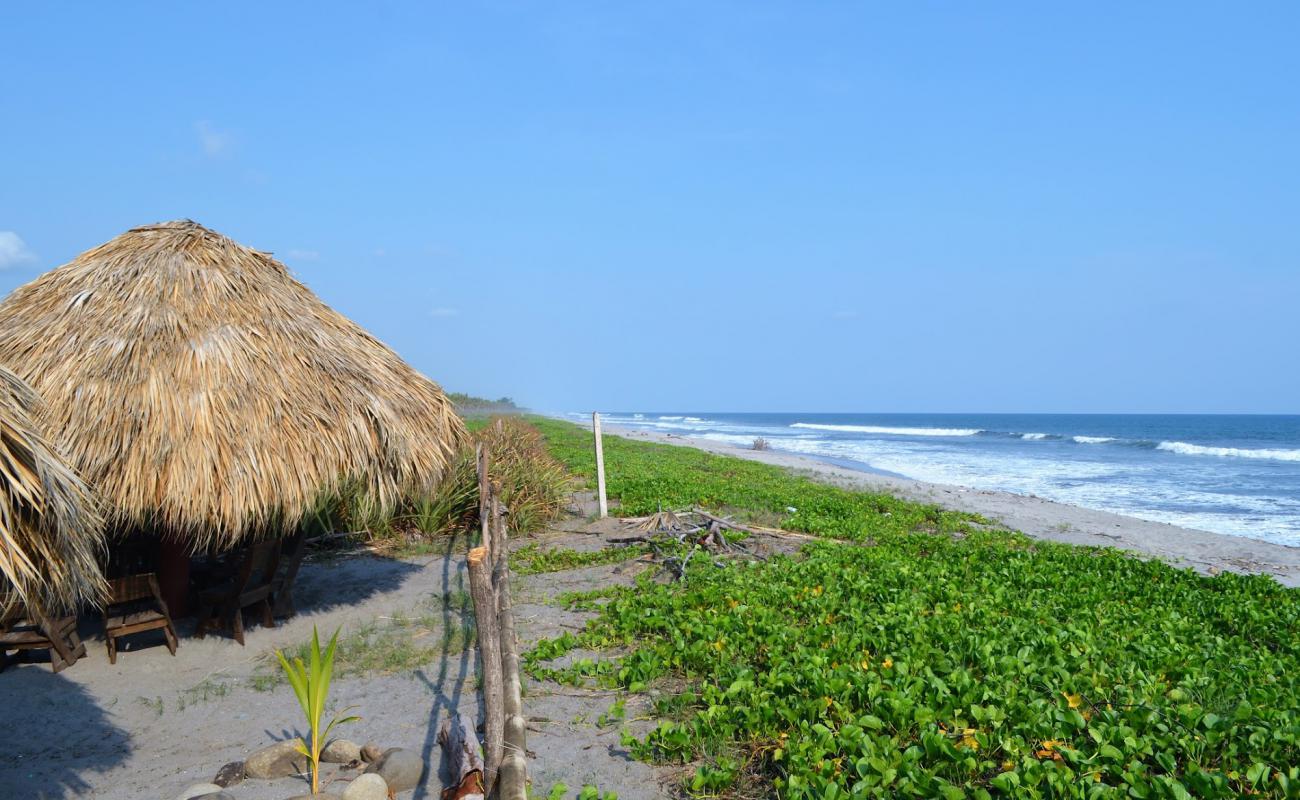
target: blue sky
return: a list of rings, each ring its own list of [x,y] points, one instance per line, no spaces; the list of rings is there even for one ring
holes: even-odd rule
[[[8,8],[0,25],[0,291],[6,291],[135,225],[187,216],[283,259],[302,281],[450,389],[514,397],[549,410],[1051,411],[1300,412],[1300,145],[1300,13],[1293,4],[1062,3],[590,3],[379,4],[370,10],[324,4],[25,4]]]

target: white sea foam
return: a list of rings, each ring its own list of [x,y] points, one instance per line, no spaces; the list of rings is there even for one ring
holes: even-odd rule
[[[1223,447],[1205,446],[1176,441],[1164,441],[1157,444],[1157,449],[1186,455],[1195,455],[1248,458],[1287,461],[1300,461],[1300,450],[1288,449],[1250,449]]]
[[[1045,439],[1050,435],[1046,433],[1023,433],[1019,438],[1026,440],[1040,440]]]
[[[659,416],[658,419],[664,421],[680,421],[685,418],[681,416]]]
[[[1099,444],[1116,441],[1114,437],[1075,436],[1071,437],[1074,442],[1082,444]]]
[[[689,422],[704,422],[705,420],[698,417],[688,416],[684,418],[684,421]]]
[[[980,429],[897,427],[846,425],[803,423],[794,423],[789,427],[819,430],[879,434],[918,436],[969,436],[981,433]]]

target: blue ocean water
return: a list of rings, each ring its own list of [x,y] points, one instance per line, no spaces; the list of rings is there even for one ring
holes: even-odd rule
[[[628,412],[605,415],[609,423],[750,446],[755,437],[764,437],[774,450],[803,454],[845,465],[928,481],[1014,492],[1198,529],[1300,546],[1300,416],[1232,415],[895,414],[844,414]]]

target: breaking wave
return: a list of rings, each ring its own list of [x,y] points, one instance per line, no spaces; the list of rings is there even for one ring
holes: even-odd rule
[[[1157,445],[1155,449],[1187,455],[1194,455],[1248,458],[1287,461],[1300,461],[1300,450],[1288,449],[1251,449],[1224,447],[1205,446],[1176,441],[1163,441]]]
[[[798,422],[790,425],[790,427],[818,430],[880,434],[919,436],[971,436],[984,432],[980,429],[934,428],[914,427],[897,427],[819,424]]]

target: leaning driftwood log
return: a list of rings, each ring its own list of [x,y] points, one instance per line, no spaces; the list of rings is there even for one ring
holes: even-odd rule
[[[490,793],[493,789],[502,755],[504,717],[502,664],[496,598],[492,578],[493,568],[488,547],[481,545],[470,550],[467,558],[471,593],[474,606],[479,654],[482,668],[484,707],[484,785]]]
[[[441,800],[482,800],[485,794],[483,779],[484,765],[478,740],[471,724],[454,711],[450,718],[444,721],[437,738],[449,766],[452,782],[441,794]]]

